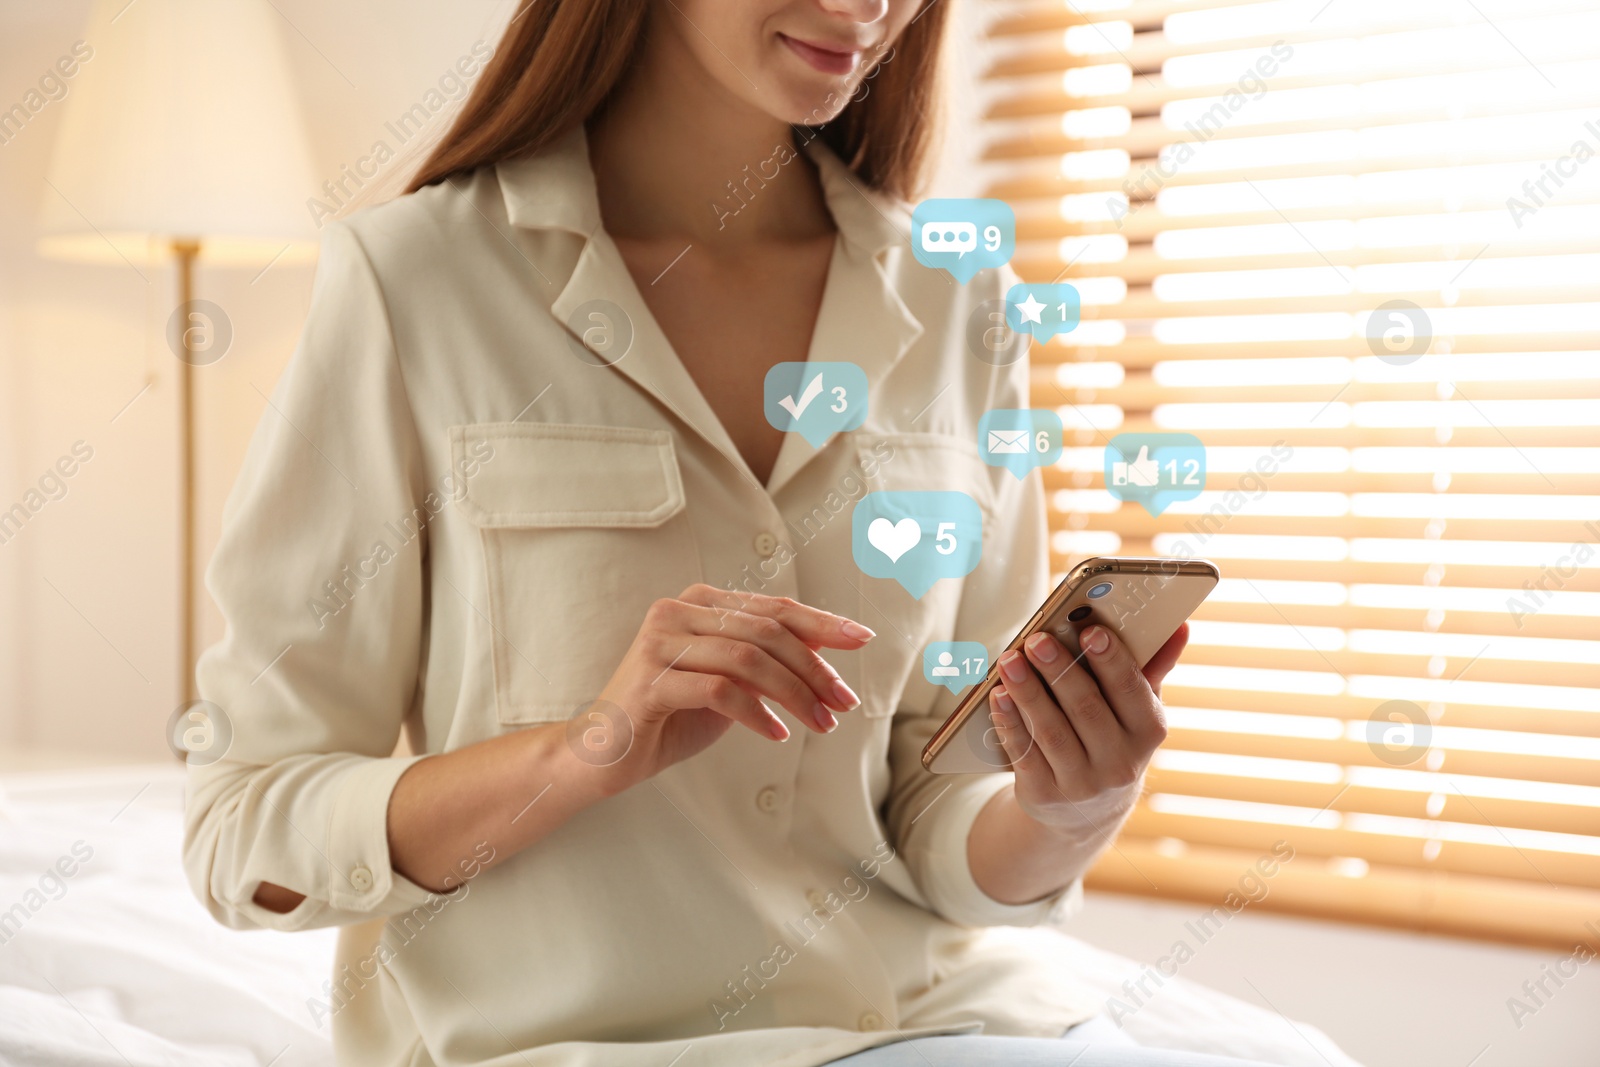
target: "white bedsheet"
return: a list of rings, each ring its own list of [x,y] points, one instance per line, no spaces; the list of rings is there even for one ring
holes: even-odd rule
[[[177,767],[155,766],[100,771],[9,776],[0,780],[0,1061],[6,1067],[154,1067],[332,1067],[329,1030],[317,1026],[306,1005],[330,973],[335,934],[328,930],[289,934],[229,931],[214,923],[189,893],[180,869],[182,775]],[[1221,1053],[1296,1067],[1359,1067],[1319,1031],[1177,977],[1125,1024],[1128,1033],[1143,1044]],[[1080,979],[1112,996],[1142,965],[1073,939],[1065,962]],[[49,874],[65,856],[71,878]]]
[[[304,1004],[331,971],[335,931],[290,934],[230,931],[215,923],[189,892],[180,868],[182,775],[179,768],[159,766],[66,774],[12,776],[0,781],[0,906],[10,909],[78,842],[93,850],[57,900],[43,892],[44,902],[0,948],[0,1062],[19,1067],[125,1067],[133,1065],[332,1067],[328,1029],[317,1030]]]

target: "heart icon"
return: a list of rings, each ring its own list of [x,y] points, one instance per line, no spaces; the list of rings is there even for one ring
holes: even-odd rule
[[[904,518],[895,523],[884,517],[877,517],[868,525],[867,535],[869,543],[882,552],[893,562],[897,562],[899,558],[916,546],[921,540],[920,524],[913,518]]]

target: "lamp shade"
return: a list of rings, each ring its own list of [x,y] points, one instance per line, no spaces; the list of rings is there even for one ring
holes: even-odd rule
[[[95,0],[86,41],[94,51],[71,84],[49,168],[40,217],[43,253],[81,259],[74,249],[141,253],[152,239],[200,239],[208,249],[247,249],[314,241],[316,228],[305,205],[317,188],[280,31],[281,16],[263,0]]]

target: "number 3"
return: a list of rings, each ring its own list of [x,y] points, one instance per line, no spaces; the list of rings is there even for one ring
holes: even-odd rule
[[[832,411],[836,413],[844,412],[848,406],[847,394],[845,387],[835,387],[831,390],[835,398],[835,404],[830,406]]]

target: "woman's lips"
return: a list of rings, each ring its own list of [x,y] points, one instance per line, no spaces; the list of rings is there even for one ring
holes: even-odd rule
[[[804,41],[779,33],[780,37],[789,48],[815,69],[826,74],[845,75],[854,71],[860,55],[856,49],[828,47]]]

